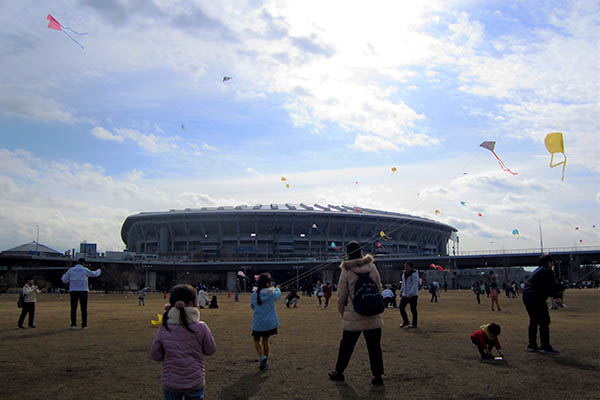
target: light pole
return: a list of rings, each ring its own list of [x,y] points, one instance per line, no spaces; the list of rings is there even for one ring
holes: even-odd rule
[[[39,225],[36,225],[37,230],[36,239],[36,255],[39,255],[38,247],[39,245]]]

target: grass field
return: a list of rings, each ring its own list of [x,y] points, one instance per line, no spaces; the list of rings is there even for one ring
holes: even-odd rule
[[[456,291],[443,293],[438,303],[430,303],[427,294],[423,292],[419,299],[420,329],[412,330],[399,328],[400,318],[398,309],[385,310],[382,344],[386,374],[384,388],[371,387],[369,365],[364,339],[360,339],[348,369],[345,384],[328,381],[327,371],[334,367],[341,333],[340,317],[335,306],[335,293],[329,309],[318,308],[316,298],[302,297],[299,309],[286,309],[282,301],[278,302],[279,334],[273,338],[269,371],[260,372],[250,336],[252,315],[246,294],[238,304],[223,294],[219,295],[220,310],[201,310],[201,317],[210,327],[217,343],[217,353],[207,359],[206,399],[415,399],[600,399],[600,290],[569,290],[564,298],[568,308],[551,312],[551,342],[562,354],[555,356],[526,352],[528,318],[520,298],[512,300],[501,297],[502,312],[492,312],[486,297],[478,306],[471,291]],[[69,331],[69,295],[38,295],[36,329],[15,330],[19,311],[16,307],[16,295],[1,295],[0,300],[0,343],[1,399],[161,399],[160,379],[161,363],[149,359],[149,348],[156,330],[150,323],[165,302],[160,295],[147,295],[146,307],[138,307],[136,295],[90,295],[88,330]],[[496,322],[502,325],[501,339],[507,361],[503,365],[481,362],[477,350],[470,342],[469,334],[485,322]]]

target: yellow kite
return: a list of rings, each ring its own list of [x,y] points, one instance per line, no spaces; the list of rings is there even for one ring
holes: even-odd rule
[[[547,135],[545,139],[545,144],[547,149],[551,154],[550,167],[553,168],[562,164],[563,165],[562,174],[562,181],[564,181],[564,176],[566,165],[567,160],[566,156],[564,152],[564,145],[563,134],[559,132],[554,132]],[[564,160],[555,164],[553,162],[553,158],[555,153],[563,153]]]
[[[151,320],[152,325],[157,326],[162,325],[163,314],[157,314],[157,316],[158,320]]]

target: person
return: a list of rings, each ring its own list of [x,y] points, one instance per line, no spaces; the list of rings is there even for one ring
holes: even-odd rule
[[[200,287],[202,288],[198,291],[198,305],[200,309],[202,309],[206,307],[209,303],[208,294],[204,289],[204,287]]]
[[[418,317],[417,308],[419,284],[419,277],[418,272],[414,269],[412,261],[407,261],[405,264],[405,270],[402,276],[401,297],[399,309],[403,321],[400,326],[401,327],[417,328]],[[406,312],[406,307],[408,303],[410,306],[412,317],[412,324],[409,325],[408,316]]]
[[[389,308],[394,308],[393,304],[395,299],[395,295],[391,288],[390,289],[389,285],[385,287],[387,288],[383,290],[382,295],[384,302],[385,306]]]
[[[493,358],[492,351],[495,346],[500,357],[504,357],[501,345],[498,338],[501,332],[501,328],[500,325],[493,323],[482,325],[479,330],[472,333],[470,337],[473,344],[476,345],[483,360],[491,359]]]
[[[553,260],[550,255],[542,255],[539,260],[539,266],[532,274],[525,285],[522,298],[530,320],[528,331],[528,335],[529,343],[527,347],[528,351],[535,352],[539,351],[554,355],[560,353],[551,346],[549,334],[550,317],[546,301],[548,297],[552,297],[557,304],[561,304],[560,295],[560,287],[556,281],[552,270]],[[541,345],[537,347],[537,335],[538,327]]]
[[[260,358],[259,370],[264,370],[268,369],[268,359],[270,352],[269,338],[277,333],[279,322],[275,307],[275,302],[281,298],[281,290],[277,287],[272,287],[272,282],[270,274],[264,273],[259,276],[256,290],[254,290],[251,296],[251,306],[253,313],[252,334],[255,348]]]
[[[296,290],[292,289],[285,299],[285,304],[287,308],[291,308],[289,307],[293,305],[293,309],[298,307],[298,302],[300,298]]]
[[[180,284],[173,288],[162,319],[163,323],[154,337],[150,353],[152,359],[156,361],[162,361],[161,383],[165,400],[180,399],[204,399],[205,365],[204,358],[215,353],[216,349],[215,341],[209,328],[205,322],[200,321],[200,313],[197,307],[198,298],[195,288],[186,284]]]
[[[502,311],[499,305],[499,292],[497,283],[495,281],[491,283],[490,297],[491,301],[491,305],[492,311],[495,311],[494,307],[494,303],[497,307],[498,311]]]
[[[322,285],[320,280],[318,280],[315,286],[314,293],[315,291],[315,295],[318,299],[319,304],[318,305],[320,308],[322,305],[322,298],[324,293],[323,290],[323,285]]]
[[[431,298],[430,302],[438,302],[438,289],[436,285],[437,282],[435,281],[431,283],[429,287],[429,291],[432,297]]]
[[[21,313],[17,325],[18,329],[24,329],[23,324],[26,316],[29,315],[28,322],[28,328],[37,328],[34,324],[35,309],[36,301],[36,293],[39,293],[40,291],[34,284],[34,278],[28,275],[24,278],[26,282],[22,289],[23,300],[23,304]]]
[[[216,295],[213,295],[211,299],[210,303],[208,307],[210,309],[215,309],[219,308],[218,304],[217,297]]]
[[[323,289],[323,296],[325,299],[324,309],[325,308],[329,307],[328,306],[329,301],[332,295],[332,289],[329,283],[330,282],[326,282],[322,289]]]
[[[444,292],[446,293],[448,289],[448,284],[445,280],[443,286],[443,288]]]
[[[145,306],[144,302],[146,293],[149,289],[149,287],[145,287],[138,291],[138,305],[141,306]]]
[[[479,304],[481,303],[480,296],[482,291],[480,282],[476,281],[473,284],[473,291],[476,297],[477,303]]]
[[[366,316],[360,314],[354,310],[354,295],[356,283],[359,278],[358,274],[368,274],[369,278],[375,283],[381,292],[382,288],[380,276],[374,262],[374,257],[370,255],[362,256],[361,248],[358,242],[352,241],[346,245],[347,259],[340,264],[341,273],[338,284],[338,310],[342,317],[342,327],[343,331],[338,353],[335,369],[328,373],[330,380],[341,381],[345,379],[344,372],[351,358],[355,346],[361,334],[364,335],[367,346],[372,376],[371,383],[376,386],[384,385],[382,377],[384,373],[383,357],[380,343],[381,339],[383,322],[381,314]]]
[[[101,270],[99,267],[96,271],[92,271],[84,266],[85,262],[85,258],[79,258],[77,264],[69,269],[62,277],[62,283],[69,283],[71,312],[71,329],[75,329],[77,327],[76,320],[77,308],[79,302],[81,309],[81,314],[82,322],[81,329],[87,329],[87,320],[88,286],[88,277],[97,277],[101,275]]]

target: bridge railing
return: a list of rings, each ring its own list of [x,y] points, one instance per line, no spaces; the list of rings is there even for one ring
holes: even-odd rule
[[[476,255],[482,255],[515,254],[541,254],[540,248],[534,248],[532,249],[526,249],[488,250],[466,251],[460,251],[459,256]],[[600,247],[596,246],[577,246],[575,247],[562,247],[544,248],[542,253],[570,252],[595,251],[600,251]]]

